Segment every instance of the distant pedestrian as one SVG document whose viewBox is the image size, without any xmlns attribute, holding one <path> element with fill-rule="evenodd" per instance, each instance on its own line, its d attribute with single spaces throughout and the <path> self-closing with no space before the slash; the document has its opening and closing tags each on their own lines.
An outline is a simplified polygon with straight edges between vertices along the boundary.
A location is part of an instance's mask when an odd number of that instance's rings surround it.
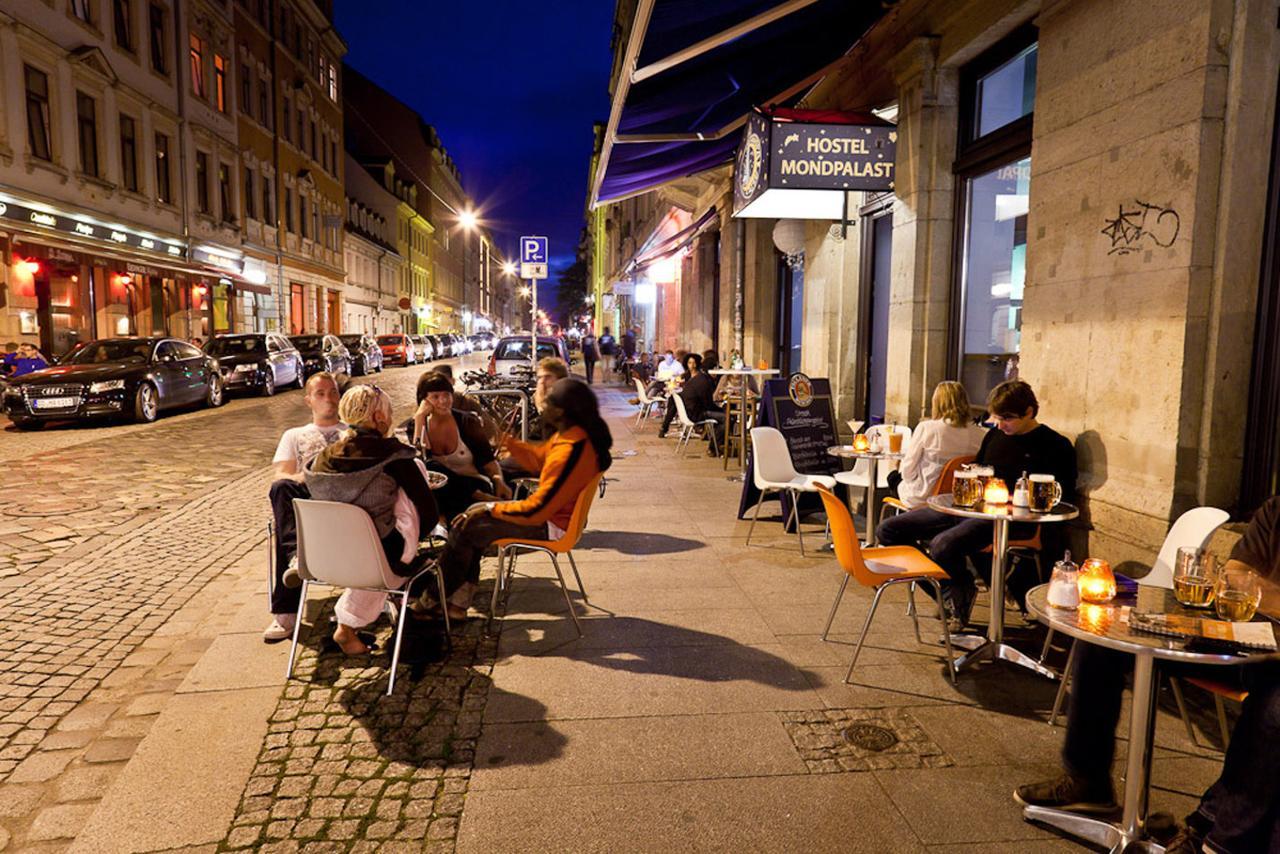
<svg viewBox="0 0 1280 854">
<path fill-rule="evenodd" d="M 612 380 L 612 376 L 615 360 L 618 354 L 618 346 L 615 338 L 611 333 L 610 328 L 606 326 L 598 339 L 598 348 L 601 364 L 602 383 L 609 384 Z"/>
<path fill-rule="evenodd" d="M 593 384 L 595 367 L 601 355 L 596 337 L 589 329 L 581 338 L 581 346 L 586 375 L 586 381 Z"/>
<path fill-rule="evenodd" d="M 629 329 L 624 332 L 621 343 L 623 355 L 629 361 L 635 358 L 637 351 L 637 347 L 638 329 Z"/>
</svg>

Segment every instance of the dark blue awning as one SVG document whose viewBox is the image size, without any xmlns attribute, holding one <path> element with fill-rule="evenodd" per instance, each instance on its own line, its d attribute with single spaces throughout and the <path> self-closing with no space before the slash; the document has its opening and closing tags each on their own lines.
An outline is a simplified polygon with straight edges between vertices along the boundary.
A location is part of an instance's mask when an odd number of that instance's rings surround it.
<svg viewBox="0 0 1280 854">
<path fill-rule="evenodd" d="M 632 195 L 730 161 L 739 140 L 736 132 L 754 106 L 791 104 L 863 36 L 884 13 L 879 0 L 669 0 L 641 0 L 630 36 L 593 187 L 593 204 Z"/>
</svg>

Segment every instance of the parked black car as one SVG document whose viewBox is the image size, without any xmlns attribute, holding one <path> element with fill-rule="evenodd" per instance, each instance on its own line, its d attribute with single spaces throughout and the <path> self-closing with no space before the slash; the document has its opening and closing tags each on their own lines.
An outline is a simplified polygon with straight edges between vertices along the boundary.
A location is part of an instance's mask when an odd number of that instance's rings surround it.
<svg viewBox="0 0 1280 854">
<path fill-rule="evenodd" d="M 383 367 L 383 355 L 381 347 L 371 335 L 352 334 L 337 336 L 350 353 L 353 375 L 365 375 L 375 372 L 380 372 Z"/>
<path fill-rule="evenodd" d="M 351 374 L 351 354 L 338 337 L 330 334 L 309 334 L 291 336 L 290 340 L 302 356 L 304 364 L 304 372 L 307 378 L 315 373 L 323 371 Z"/>
<path fill-rule="evenodd" d="M 449 358 L 453 356 L 452 343 L 447 335 L 433 334 L 426 337 L 434 348 L 434 359 L 440 359 Z"/>
<path fill-rule="evenodd" d="M 2 397 L 3 410 L 20 430 L 50 421 L 128 415 L 141 422 L 153 422 L 161 410 L 199 402 L 209 406 L 220 406 L 224 398 L 224 384 L 216 360 L 187 342 L 166 338 L 115 338 L 92 341 L 67 354 L 59 364 L 8 381 Z"/>
<path fill-rule="evenodd" d="M 273 395 L 277 389 L 293 386 L 301 388 L 305 381 L 303 357 L 286 337 L 278 333 L 259 334 L 230 334 L 213 336 L 205 345 L 205 352 L 216 358 L 226 390 L 252 389 L 266 396 Z"/>
</svg>

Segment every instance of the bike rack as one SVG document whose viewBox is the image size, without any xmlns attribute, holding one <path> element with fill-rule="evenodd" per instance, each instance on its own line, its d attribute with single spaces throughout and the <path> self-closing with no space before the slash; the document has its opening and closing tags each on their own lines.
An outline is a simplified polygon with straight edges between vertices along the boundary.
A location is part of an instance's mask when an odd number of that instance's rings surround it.
<svg viewBox="0 0 1280 854">
<path fill-rule="evenodd" d="M 473 390 L 469 389 L 464 393 L 468 396 L 519 397 L 521 410 L 521 441 L 528 441 L 529 400 L 527 392 L 516 389 L 479 389 Z"/>
</svg>

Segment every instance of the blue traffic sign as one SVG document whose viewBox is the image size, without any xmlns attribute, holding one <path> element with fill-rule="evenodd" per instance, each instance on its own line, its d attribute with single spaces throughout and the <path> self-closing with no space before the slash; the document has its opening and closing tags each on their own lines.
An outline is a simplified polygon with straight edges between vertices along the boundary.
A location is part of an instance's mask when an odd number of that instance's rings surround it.
<svg viewBox="0 0 1280 854">
<path fill-rule="evenodd" d="M 521 236 L 520 241 L 520 259 L 522 263 L 544 264 L 548 262 L 548 238 L 544 236 Z"/>
</svg>

